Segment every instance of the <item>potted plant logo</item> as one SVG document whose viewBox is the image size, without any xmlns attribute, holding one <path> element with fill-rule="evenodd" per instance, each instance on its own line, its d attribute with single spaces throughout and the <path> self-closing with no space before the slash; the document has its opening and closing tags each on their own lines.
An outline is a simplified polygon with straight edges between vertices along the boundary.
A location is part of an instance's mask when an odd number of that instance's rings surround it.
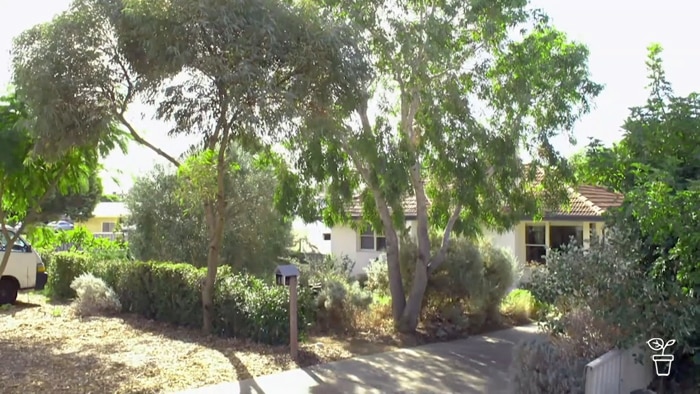
<svg viewBox="0 0 700 394">
<path fill-rule="evenodd" d="M 676 340 L 672 339 L 667 342 L 660 338 L 653 338 L 646 342 L 650 348 L 656 352 L 661 352 L 661 354 L 656 354 L 651 357 L 654 362 L 657 376 L 669 376 L 671 371 L 671 366 L 675 356 L 672 354 L 665 354 L 665 350 L 676 343 Z"/>
</svg>

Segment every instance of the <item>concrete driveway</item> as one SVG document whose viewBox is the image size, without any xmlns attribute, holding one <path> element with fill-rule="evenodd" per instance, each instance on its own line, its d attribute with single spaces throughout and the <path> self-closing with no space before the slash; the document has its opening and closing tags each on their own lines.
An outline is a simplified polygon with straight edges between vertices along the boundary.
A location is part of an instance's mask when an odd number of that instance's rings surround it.
<svg viewBox="0 0 700 394">
<path fill-rule="evenodd" d="M 518 341 L 538 335 L 536 327 L 531 325 L 504 330 L 470 338 L 360 357 L 294 370 L 237 382 L 225 383 L 186 391 L 179 394 L 271 394 L 310 393 L 326 394 L 347 393 L 437 393 L 492 394 L 509 393 L 508 371 L 512 358 L 512 348 Z"/>
</svg>

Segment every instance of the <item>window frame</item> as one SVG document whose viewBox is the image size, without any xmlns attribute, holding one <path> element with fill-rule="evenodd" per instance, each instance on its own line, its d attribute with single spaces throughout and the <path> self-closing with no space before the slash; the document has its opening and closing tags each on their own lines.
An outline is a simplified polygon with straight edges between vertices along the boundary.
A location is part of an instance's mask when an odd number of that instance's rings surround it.
<svg viewBox="0 0 700 394">
<path fill-rule="evenodd" d="M 106 222 L 102 222 L 102 232 L 105 233 L 110 233 L 115 232 L 116 228 L 116 222 L 108 222 L 104 221 Z M 111 230 L 105 230 L 105 225 L 111 225 Z M 109 226 L 108 227 L 109 229 Z"/>
<path fill-rule="evenodd" d="M 552 235 L 553 229 L 561 228 L 574 229 L 576 234 L 574 238 L 578 247 L 582 247 L 585 241 L 584 234 L 585 230 L 583 224 L 579 225 L 571 225 L 567 224 L 561 225 L 555 225 L 549 224 L 549 229 L 550 235 L 548 248 L 558 248 L 565 244 L 560 244 L 556 247 L 552 246 Z M 562 237 L 554 237 L 558 239 Z M 555 232 L 558 230 L 554 230 Z"/>
<path fill-rule="evenodd" d="M 18 251 L 25 250 L 27 246 L 27 244 L 20 238 L 22 237 L 17 237 L 14 244 L 13 245 L 13 250 Z M 5 238 L 5 237 L 4 233 L 0 232 L 0 248 L 5 249 L 6 245 L 9 240 Z M 13 231 L 8 229 L 7 231 L 10 236 L 10 238 L 12 238 L 17 234 Z"/>
<path fill-rule="evenodd" d="M 358 232 L 358 251 L 376 251 L 381 252 L 386 250 L 386 237 L 383 235 L 374 231 L 368 226 L 363 230 Z M 371 239 L 372 243 L 372 247 L 367 247 L 363 246 L 363 240 L 370 240 Z"/>
<path fill-rule="evenodd" d="M 541 224 L 525 224 L 525 240 L 524 238 L 525 246 L 525 253 L 526 263 L 535 262 L 540 263 L 540 264 L 544 263 L 544 257 L 546 254 L 548 248 L 547 241 L 547 226 L 546 222 Z M 543 243 L 529 243 L 528 240 L 529 227 L 533 227 L 541 228 L 544 232 L 544 236 Z M 528 248 L 534 248 L 544 248 L 544 253 L 536 259 L 532 258 L 528 258 Z"/>
</svg>

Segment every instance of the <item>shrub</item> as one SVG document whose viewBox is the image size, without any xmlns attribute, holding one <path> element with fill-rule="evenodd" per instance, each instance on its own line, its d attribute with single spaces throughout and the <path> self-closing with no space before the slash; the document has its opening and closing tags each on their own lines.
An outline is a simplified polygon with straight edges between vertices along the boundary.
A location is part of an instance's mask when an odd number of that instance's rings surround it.
<svg viewBox="0 0 700 394">
<path fill-rule="evenodd" d="M 511 377 L 512 391 L 521 394 L 554 394 L 569 393 L 573 394 L 584 393 L 585 377 L 585 365 L 591 361 L 577 356 L 567 351 L 565 341 L 547 337 L 523 341 L 516 345 L 513 352 L 513 360 L 510 371 Z"/>
<path fill-rule="evenodd" d="M 652 277 L 640 266 L 639 241 L 631 234 L 617 231 L 608 233 L 605 244 L 594 242 L 587 251 L 573 245 L 550 253 L 545 266 L 533 272 L 532 279 L 528 287 L 536 298 L 555 307 L 557 313 L 542 314 L 541 319 L 542 326 L 553 333 L 565 332 L 565 318 L 578 309 L 588 311 L 596 321 L 604 323 L 609 335 L 615 334 L 614 345 L 620 347 L 628 347 L 653 337 L 675 338 L 680 348 L 687 344 L 692 335 L 697 332 L 697 323 L 700 312 L 695 297 L 685 295 L 682 288 L 674 280 L 660 281 Z"/>
<path fill-rule="evenodd" d="M 221 335 L 228 336 L 244 337 L 260 342 L 272 344 L 280 344 L 287 343 L 289 336 L 289 304 L 288 287 L 284 286 L 270 285 L 255 277 L 244 274 L 233 274 L 228 267 L 220 267 L 215 294 L 215 313 L 217 317 L 214 323 L 215 330 Z M 313 297 L 308 288 L 298 287 L 298 333 L 303 336 L 310 323 L 314 318 Z"/>
<path fill-rule="evenodd" d="M 108 260 L 96 261 L 83 254 L 72 252 L 58 252 L 51 257 L 55 267 L 49 278 L 52 295 L 62 298 L 70 298 L 75 294 L 69 283 L 85 272 L 91 272 L 113 289 L 121 303 L 122 311 L 138 314 L 150 319 L 186 326 L 201 327 L 202 319 L 201 289 L 206 273 L 206 268 L 197 268 L 188 264 L 176 264 L 165 262 L 139 262 L 123 260 Z M 268 284 L 257 278 L 244 274 L 234 274 L 229 266 L 221 266 L 218 271 L 215 285 L 214 328 L 219 335 L 247 338 L 260 342 L 275 344 L 287 343 L 289 336 L 289 299 L 287 287 Z M 303 336 L 310 323 L 315 317 L 315 300 L 309 289 L 300 286 L 298 293 L 298 333 Z"/>
<path fill-rule="evenodd" d="M 474 315 L 481 315 L 485 318 L 495 318 L 502 300 L 513 285 L 517 263 L 512 255 L 500 248 L 495 247 L 489 243 L 476 243 L 464 238 L 455 237 L 450 244 L 445 262 L 430 276 L 425 294 L 424 309 L 427 318 L 435 317 L 441 319 L 446 315 L 452 315 L 456 319 L 461 321 L 465 312 Z M 414 272 L 418 249 L 414 243 L 404 240 L 400 249 L 401 268 L 405 286 L 409 286 Z M 388 277 L 383 276 L 384 268 L 371 266 L 370 270 L 376 270 L 373 281 L 377 287 L 384 286 L 388 289 Z M 437 249 L 442 241 L 437 237 L 433 237 L 433 250 Z"/>
<path fill-rule="evenodd" d="M 43 262 L 47 271 L 47 272 L 51 270 L 51 263 L 53 256 L 55 252 L 53 249 L 47 248 L 37 248 L 36 250 Z"/>
<path fill-rule="evenodd" d="M 366 276 L 365 289 L 373 293 L 385 295 L 389 294 L 388 266 L 386 258 L 384 254 L 378 258 L 370 262 L 368 266 L 364 268 Z"/>
<path fill-rule="evenodd" d="M 523 289 L 515 289 L 508 294 L 503 300 L 500 307 L 500 312 L 517 322 L 526 322 L 535 317 L 539 309 L 538 303 L 530 291 Z"/>
<path fill-rule="evenodd" d="M 82 316 L 87 316 L 97 314 L 101 312 L 119 312 L 121 309 L 121 305 L 117 296 L 113 289 L 108 286 L 104 280 L 96 277 L 90 273 L 83 273 L 72 281 L 70 287 L 76 292 L 77 296 L 73 304 L 77 313 Z"/>
<path fill-rule="evenodd" d="M 300 269 L 300 285 L 305 286 L 312 284 L 319 284 L 323 282 L 325 277 L 332 276 L 350 278 L 355 264 L 354 261 L 345 256 L 340 257 L 332 256 L 325 256 L 321 259 L 313 259 L 291 262 L 298 265 Z"/>
<path fill-rule="evenodd" d="M 351 282 L 348 277 L 336 274 L 337 275 L 328 275 L 322 278 L 321 288 L 316 298 L 317 316 L 317 323 L 321 329 L 337 331 L 351 331 L 355 329 L 357 325 L 356 318 L 359 312 L 367 310 L 372 301 L 372 294 L 368 291 L 361 288 L 358 282 Z"/>
<path fill-rule="evenodd" d="M 49 259 L 51 263 L 51 272 L 49 272 L 47 287 L 47 293 L 51 296 L 58 299 L 69 299 L 76 296 L 75 291 L 71 288 L 71 284 L 75 278 L 86 272 L 89 269 L 90 257 L 84 254 L 75 252 L 60 252 L 52 255 Z"/>
</svg>

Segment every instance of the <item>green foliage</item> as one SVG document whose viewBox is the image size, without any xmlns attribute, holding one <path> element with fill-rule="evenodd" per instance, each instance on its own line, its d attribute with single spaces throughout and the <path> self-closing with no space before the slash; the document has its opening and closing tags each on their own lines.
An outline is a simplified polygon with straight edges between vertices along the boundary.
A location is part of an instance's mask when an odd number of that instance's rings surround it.
<svg viewBox="0 0 700 394">
<path fill-rule="evenodd" d="M 35 154 L 36 138 L 32 136 L 31 132 L 35 119 L 30 116 L 26 104 L 18 99 L 15 94 L 0 98 L 0 185 L 0 226 L 23 223 L 17 233 L 22 233 L 24 226 L 33 224 L 45 218 L 47 214 L 57 214 L 56 210 L 68 209 L 67 198 L 87 192 L 90 181 L 98 167 L 98 155 L 94 149 L 82 149 L 74 148 L 50 159 Z M 11 248 L 10 244 L 0 264 L 0 272 L 4 271 Z"/>
<path fill-rule="evenodd" d="M 349 95 L 348 105 L 309 105 L 299 133 L 288 140 L 295 171 L 281 169 L 281 190 L 277 195 L 279 208 L 306 214 L 320 192 L 324 197 L 321 216 L 329 225 L 352 220 L 346 208 L 355 202 L 362 206 L 362 222 L 387 235 L 387 255 L 392 279 L 393 315 L 402 330 L 414 330 L 423 295 L 424 279 L 443 263 L 444 248 L 431 249 L 429 231 L 439 229 L 448 241 L 453 231 L 460 235 L 475 236 L 485 227 L 508 228 L 526 215 L 535 215 L 566 200 L 565 182 L 571 175 L 567 164 L 549 141 L 556 135 L 570 132 L 576 120 L 590 109 L 591 101 L 603 88 L 590 80 L 586 46 L 571 41 L 551 25 L 541 10 L 530 9 L 526 1 L 505 3 L 499 2 L 449 0 L 430 4 L 405 0 L 399 2 L 314 0 L 327 14 L 352 22 L 361 33 L 372 74 L 358 84 L 359 94 Z M 417 275 L 410 293 L 403 290 L 398 260 L 398 241 L 394 235 L 405 228 L 404 202 L 415 196 L 417 245 L 422 250 L 413 261 Z M 539 169 L 544 169 L 543 194 L 533 184 Z M 532 160 L 527 167 L 521 158 L 524 150 Z"/>
<path fill-rule="evenodd" d="M 365 289 L 375 294 L 386 296 L 389 292 L 388 265 L 385 259 L 378 259 L 373 261 L 364 269 L 367 277 L 365 284 Z"/>
<path fill-rule="evenodd" d="M 68 299 L 73 298 L 77 295 L 71 286 L 74 279 L 89 271 L 90 267 L 89 264 L 91 260 L 87 255 L 75 252 L 60 252 L 50 256 L 51 266 L 51 270 L 48 277 L 48 281 L 46 286 L 48 295 L 57 299 Z"/>
<path fill-rule="evenodd" d="M 570 245 L 558 251 L 551 251 L 545 266 L 533 272 L 529 287 L 535 298 L 556 307 L 558 313 L 542 316 L 542 321 L 549 332 L 559 333 L 564 332 L 564 323 L 570 312 L 580 309 L 590 310 L 593 317 L 605 323 L 609 330 L 608 338 L 615 346 L 628 347 L 652 337 L 667 337 L 676 339 L 680 349 L 689 350 L 693 336 L 698 334 L 697 322 L 700 317 L 700 309 L 694 299 L 684 294 L 682 288 L 675 282 L 659 283 L 645 274 L 639 262 L 643 255 L 643 244 L 632 235 L 619 229 L 609 232 L 605 243 L 594 243 L 587 251 Z"/>
<path fill-rule="evenodd" d="M 700 292 L 700 224 L 697 213 L 700 209 L 700 120 L 697 115 L 700 110 L 700 94 L 694 93 L 684 96 L 675 95 L 664 73 L 660 45 L 650 45 L 647 63 L 649 77 L 649 98 L 644 105 L 632 108 L 623 126 L 624 134 L 622 140 L 611 147 L 605 147 L 598 141 L 592 141 L 578 165 L 578 172 L 592 182 L 622 193 L 625 197 L 623 206 L 608 216 L 609 225 L 625 235 L 630 241 L 628 245 L 621 243 L 608 260 L 610 267 L 619 259 L 633 259 L 628 264 L 631 278 L 613 277 L 618 288 L 614 292 L 605 285 L 605 293 L 612 293 L 610 305 L 627 305 L 626 299 L 634 300 L 631 308 L 609 312 L 614 324 L 640 322 L 629 336 L 642 339 L 653 333 L 662 338 L 676 338 L 682 346 L 677 348 L 686 354 L 677 356 L 679 366 L 676 371 L 684 370 L 681 363 L 700 347 L 700 319 L 697 305 Z M 646 305 L 638 305 L 639 297 L 650 300 Z"/>
<path fill-rule="evenodd" d="M 533 296 L 531 292 L 525 289 L 514 289 L 513 291 L 509 292 L 503 300 L 500 306 L 501 313 L 523 322 L 530 319 L 537 317 L 539 312 L 545 309 L 541 302 L 540 302 Z"/>
<path fill-rule="evenodd" d="M 34 228 L 30 234 L 29 239 L 34 247 L 44 250 L 52 250 L 68 248 L 71 251 L 79 251 L 88 254 L 94 259 L 100 260 L 105 259 L 130 259 L 129 247 L 128 243 L 122 239 L 113 240 L 106 238 L 96 237 L 84 227 L 79 226 L 71 230 L 64 230 L 58 231 L 45 227 L 40 227 Z"/>
<path fill-rule="evenodd" d="M 333 256 L 327 255 L 320 259 L 313 259 L 296 262 L 292 259 L 290 263 L 299 265 L 300 273 L 301 283 L 314 285 L 322 282 L 327 277 L 342 277 L 350 280 L 353 269 L 356 263 L 347 256 Z"/>
<path fill-rule="evenodd" d="M 697 161 L 700 156 L 700 121 L 696 115 L 700 107 L 700 95 L 692 93 L 685 97 L 675 95 L 665 77 L 661 57 L 661 49 L 657 44 L 649 47 L 648 61 L 650 97 L 645 105 L 633 108 L 623 127 L 625 133 L 622 140 L 611 148 L 605 148 L 597 141 L 592 142 L 586 154 L 586 161 L 581 165 L 598 183 L 625 194 L 625 204 L 614 219 L 615 223 L 633 229 L 643 241 L 646 254 L 641 261 L 651 275 L 658 277 L 660 281 L 672 280 L 681 283 L 690 294 L 698 294 L 700 290 L 700 221 L 696 218 L 700 200 L 700 166 Z"/>
<path fill-rule="evenodd" d="M 201 289 L 206 271 L 188 264 L 177 264 L 161 262 L 147 262 L 115 260 L 95 260 L 86 255 L 72 252 L 61 252 L 50 255 L 53 269 L 49 276 L 50 295 L 65 300 L 76 296 L 70 285 L 78 277 L 90 273 L 103 280 L 114 291 L 123 311 L 138 314 L 147 318 L 190 327 L 200 327 L 202 322 Z M 214 330 L 219 335 L 244 338 L 271 344 L 287 343 L 289 336 L 289 300 L 287 287 L 271 285 L 257 278 L 244 274 L 234 274 L 230 267 L 223 266 L 218 269 L 217 281 L 215 285 Z M 302 336 L 315 317 L 315 300 L 308 288 L 300 287 L 298 296 L 299 316 L 299 332 Z"/>
<path fill-rule="evenodd" d="M 350 332 L 356 329 L 358 323 L 356 318 L 361 312 L 366 312 L 372 301 L 372 294 L 367 288 L 363 289 L 358 281 L 351 276 L 354 265 L 354 261 L 345 256 L 338 258 L 334 256 L 326 256 L 321 260 L 312 260 L 305 264 L 300 265 L 300 287 L 305 288 L 311 288 L 314 292 L 315 322 L 318 329 L 339 332 Z"/>
<path fill-rule="evenodd" d="M 424 307 L 438 310 L 463 303 L 467 304 L 467 312 L 486 315 L 491 317 L 495 316 L 502 301 L 512 287 L 517 263 L 509 253 L 488 243 L 476 243 L 464 238 L 456 238 L 451 241 L 446 260 L 440 268 L 429 278 Z M 368 277 L 365 289 L 381 294 L 388 294 L 388 271 L 386 259 L 377 259 L 366 268 Z M 404 280 L 408 281 L 412 276 L 417 256 L 417 247 L 409 240 L 404 240 L 400 249 L 400 262 Z M 440 241 L 438 237 L 432 237 L 433 247 L 437 250 Z"/>
<path fill-rule="evenodd" d="M 138 178 L 125 200 L 131 214 L 126 223 L 135 227 L 129 234 L 129 244 L 136 258 L 141 260 L 160 259 L 177 262 L 184 262 L 202 267 L 206 262 L 209 243 L 201 201 L 182 201 L 183 193 L 191 186 L 191 182 L 157 166 L 149 175 Z M 234 147 L 229 153 L 229 162 L 237 164 L 238 170 L 226 173 L 226 191 L 228 203 L 225 220 L 224 241 L 221 257 L 224 264 L 258 275 L 269 276 L 280 258 L 286 253 L 291 241 L 291 223 L 285 220 L 274 208 L 270 191 L 275 188 L 276 180 L 270 170 L 255 164 L 255 157 Z"/>
<path fill-rule="evenodd" d="M 288 144 L 299 152 L 294 158 L 297 171 L 285 177 L 287 192 L 280 194 L 282 208 L 304 210 L 304 197 L 318 195 L 304 191 L 323 182 L 326 198 L 323 218 L 330 222 L 347 220 L 344 209 L 366 186 L 370 203 L 364 213 L 369 223 L 380 224 L 373 196 L 391 207 L 397 222 L 403 222 L 401 202 L 405 196 L 424 193 L 414 188 L 409 171 L 417 165 L 431 201 L 431 226 L 443 229 L 456 205 L 463 206 L 462 214 L 454 229 L 460 233 L 474 234 L 485 223 L 496 227 L 505 226 L 521 218 L 513 215 L 532 214 L 536 209 L 535 190 L 525 187 L 512 188 L 516 180 L 533 181 L 536 167 L 547 166 L 548 176 L 545 187 L 559 203 L 562 179 L 568 175 L 565 163 L 548 141 L 562 131 L 570 131 L 575 121 L 590 109 L 590 102 L 601 90 L 601 86 L 589 80 L 586 46 L 568 40 L 566 36 L 549 25 L 541 11 L 529 9 L 526 2 L 492 5 L 477 1 L 449 1 L 429 6 L 411 2 L 390 3 L 358 1 L 316 1 L 331 14 L 351 20 L 365 35 L 375 78 L 361 86 L 365 93 L 357 97 L 351 110 L 361 121 L 348 121 L 347 111 L 334 111 L 332 107 L 310 108 L 305 131 Z M 533 156 L 532 171 L 524 171 L 518 152 L 522 141 L 530 141 L 525 147 Z M 480 106 L 492 109 L 482 122 L 472 115 Z M 369 117 L 367 110 L 369 101 L 378 103 L 379 111 L 375 117 Z M 523 27 L 522 34 L 515 39 L 507 31 L 514 26 Z"/>
<path fill-rule="evenodd" d="M 214 322 L 215 329 L 223 335 L 249 338 L 261 342 L 273 344 L 281 344 L 288 343 L 289 333 L 289 311 L 288 288 L 284 286 L 269 285 L 258 279 L 244 274 L 240 275 L 222 274 L 217 285 L 216 303 L 217 317 Z M 313 296 L 307 288 L 300 287 L 298 293 L 298 315 L 299 332 L 302 336 L 314 317 Z"/>
<path fill-rule="evenodd" d="M 320 278 L 320 289 L 316 299 L 316 305 L 318 309 L 316 320 L 318 328 L 327 330 L 344 332 L 351 331 L 357 328 L 355 318 L 358 312 L 366 311 L 373 300 L 372 293 L 364 289 L 362 289 L 357 281 L 351 281 L 349 277 L 336 274 L 331 274 Z"/>
<path fill-rule="evenodd" d="M 558 394 L 563 393 L 580 394 L 584 393 L 585 379 L 585 365 L 591 361 L 577 356 L 568 351 L 561 341 L 554 341 L 550 338 L 538 338 L 520 342 L 515 346 L 510 378 L 514 392 L 526 394 Z"/>
<path fill-rule="evenodd" d="M 426 305 L 439 309 L 466 301 L 473 313 L 482 313 L 490 317 L 495 317 L 501 302 L 513 285 L 514 279 L 514 271 L 517 266 L 515 259 L 504 250 L 485 243 L 477 244 L 463 238 L 457 238 L 451 241 L 445 263 L 430 277 L 426 291 Z M 408 273 L 405 277 L 410 278 L 415 265 L 416 257 L 416 247 L 409 243 L 400 248 L 402 267 Z M 439 247 L 439 237 L 433 237 L 433 244 L 435 249 Z"/>
<path fill-rule="evenodd" d="M 120 202 L 123 200 L 121 196 L 116 194 L 108 194 L 106 195 L 102 195 L 99 197 L 99 201 L 102 202 Z"/>
</svg>

